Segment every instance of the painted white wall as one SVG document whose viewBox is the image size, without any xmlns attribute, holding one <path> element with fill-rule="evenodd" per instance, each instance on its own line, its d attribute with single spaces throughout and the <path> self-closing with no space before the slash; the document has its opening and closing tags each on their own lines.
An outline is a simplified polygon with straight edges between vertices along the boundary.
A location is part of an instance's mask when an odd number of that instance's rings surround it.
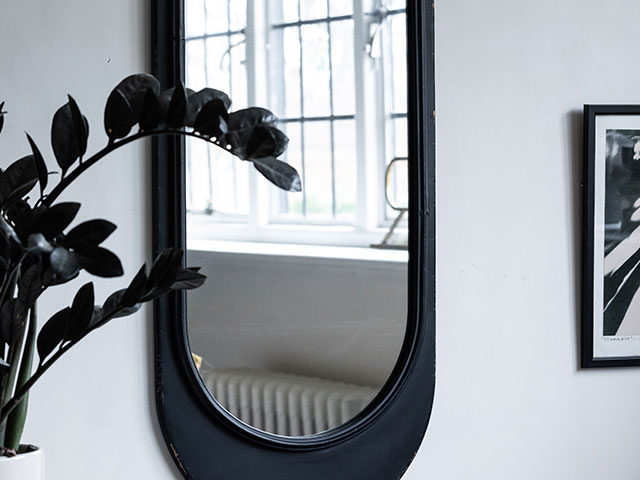
<svg viewBox="0 0 640 480">
<path fill-rule="evenodd" d="M 632 20 L 640 16 L 640 3 L 635 0 L 545 0 L 532 2 L 526 0 L 436 1 L 437 131 L 437 246 L 437 384 L 433 415 L 425 440 L 405 478 L 409 480 L 506 479 L 596 479 L 637 480 L 640 476 L 637 454 L 640 441 L 640 370 L 578 371 L 582 127 L 581 110 L 584 103 L 640 103 L 640 64 L 637 53 L 638 31 Z"/>
<path fill-rule="evenodd" d="M 56 365 L 32 391 L 30 411 L 24 440 L 45 448 L 47 480 L 169 479 L 178 477 L 158 435 L 152 384 L 152 328 L 150 311 L 146 310 L 133 317 L 121 319 L 88 337 Z M 106 143 L 102 120 L 104 103 L 112 87 L 127 74 L 149 70 L 149 5 L 148 1 L 114 0 L 107 2 L 72 0 L 1 1 L 0 28 L 0 98 L 6 100 L 7 119 L 5 129 L 0 136 L 1 167 L 29 152 L 23 131 L 28 130 L 54 166 L 49 140 L 50 121 L 55 110 L 66 101 L 66 93 L 72 94 L 89 120 L 91 132 L 89 151 L 95 151 Z M 135 273 L 150 252 L 150 161 L 146 144 L 128 146 L 92 169 L 79 181 L 65 198 L 82 201 L 81 219 L 107 217 L 120 227 L 106 243 L 121 256 L 127 278 L 98 282 L 96 296 L 103 299 L 111 290 L 119 288 Z M 43 300 L 42 316 L 71 300 L 72 289 L 57 288 Z M 87 281 L 85 277 L 76 281 L 75 288 Z"/>
<path fill-rule="evenodd" d="M 584 1 L 462 0 L 437 2 L 438 211 L 438 363 L 436 400 L 428 435 L 404 479 L 597 479 L 636 480 L 640 475 L 636 452 L 640 441 L 640 372 L 636 369 L 608 371 L 578 371 L 578 338 L 581 124 L 579 113 L 582 103 L 639 103 L 636 18 L 640 16 L 640 4 L 635 0 Z M 34 391 L 26 438 L 47 449 L 48 480 L 178 478 L 157 435 L 152 392 L 150 317 L 147 311 L 97 332 L 60 363 Z M 0 139 L 4 164 L 28 150 L 21 133 L 28 129 L 42 146 L 46 145 L 51 114 L 73 92 L 93 124 L 93 150 L 99 145 L 102 105 L 110 88 L 124 75 L 147 68 L 148 6 L 146 1 L 87 2 L 64 0 L 3 1 L 0 19 L 0 94 L 12 115 Z M 127 271 L 132 273 L 149 252 L 149 184 L 147 150 L 139 144 L 108 160 L 118 171 L 98 166 L 75 187 L 73 197 L 84 202 L 83 216 L 101 215 L 113 219 L 121 228 L 108 243 L 121 254 Z M 119 193 L 106 202 L 110 190 Z M 52 298 L 45 307 L 59 303 Z"/>
<path fill-rule="evenodd" d="M 200 288 L 187 293 L 188 326 L 191 350 L 202 357 L 214 368 L 231 368 L 244 367 L 310 376 L 380 388 L 388 378 L 398 358 L 405 332 L 407 304 L 407 262 L 395 262 L 222 252 L 189 250 L 187 264 L 200 266 L 209 280 Z"/>
</svg>

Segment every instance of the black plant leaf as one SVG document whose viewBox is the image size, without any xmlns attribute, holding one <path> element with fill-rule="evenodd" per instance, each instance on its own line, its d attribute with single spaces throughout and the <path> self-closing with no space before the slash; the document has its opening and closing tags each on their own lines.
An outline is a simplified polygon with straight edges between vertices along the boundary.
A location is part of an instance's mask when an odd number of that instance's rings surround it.
<svg viewBox="0 0 640 480">
<path fill-rule="evenodd" d="M 49 258 L 52 271 L 56 278 L 62 281 L 66 281 L 73 278 L 78 275 L 81 266 L 75 253 L 69 251 L 62 247 L 56 247 L 50 254 Z"/>
<path fill-rule="evenodd" d="M 43 279 L 44 267 L 42 263 L 38 262 L 30 266 L 21 277 L 18 286 L 18 298 L 20 307 L 25 309 L 24 313 L 34 305 L 37 299 L 44 290 Z"/>
<path fill-rule="evenodd" d="M 46 164 L 42 155 L 39 149 L 31 137 L 27 134 L 26 134 L 29 143 L 31 147 L 40 186 L 41 196 L 42 196 L 47 185 L 48 179 L 48 170 Z"/>
<path fill-rule="evenodd" d="M 4 101 L 0 103 L 0 131 L 1 133 L 3 128 L 5 119 L 4 117 L 7 112 L 3 111 L 3 110 L 5 103 Z"/>
<path fill-rule="evenodd" d="M 185 124 L 188 108 L 188 100 L 187 93 L 181 81 L 173 91 L 166 117 L 166 122 L 169 127 L 174 128 L 182 128 Z"/>
<path fill-rule="evenodd" d="M 141 298 L 145 293 L 147 281 L 146 269 L 146 265 L 143 265 L 131 282 L 127 289 L 125 291 L 121 299 L 121 306 L 126 307 L 131 307 L 139 303 Z"/>
<path fill-rule="evenodd" d="M 66 229 L 76 216 L 80 207 L 80 203 L 70 202 L 64 202 L 54 205 L 42 213 L 36 222 L 33 228 L 35 232 L 41 233 L 50 239 L 58 236 Z"/>
<path fill-rule="evenodd" d="M 280 188 L 292 192 L 299 192 L 302 190 L 300 177 L 295 169 L 286 163 L 271 157 L 256 159 L 251 159 L 255 167 L 261 174 L 271 182 Z"/>
<path fill-rule="evenodd" d="M 127 77 L 118 84 L 113 91 L 118 91 L 127 101 L 130 106 L 133 116 L 134 124 L 140 119 L 146 99 L 145 98 L 146 92 L 149 90 L 157 96 L 160 92 L 160 84 L 156 78 L 148 74 L 141 73 L 132 75 Z"/>
<path fill-rule="evenodd" d="M 207 136 L 220 138 L 228 132 L 227 120 L 228 116 L 227 112 L 222 101 L 218 99 L 214 99 L 203 106 L 200 110 L 193 124 L 193 126 L 195 131 Z"/>
<path fill-rule="evenodd" d="M 79 289 L 74 299 L 69 314 L 68 326 L 65 333 L 64 340 L 72 340 L 84 333 L 89 326 L 93 316 L 94 308 L 94 288 L 93 283 L 89 282 Z"/>
<path fill-rule="evenodd" d="M 78 116 L 72 110 L 70 103 L 68 102 L 57 110 L 53 118 L 51 133 L 51 142 L 56 160 L 62 171 L 63 175 L 84 152 L 79 147 L 84 146 L 86 149 L 86 137 L 88 133 L 88 123 L 82 115 L 82 123 L 77 118 L 74 122 L 74 116 Z"/>
<path fill-rule="evenodd" d="M 257 125 L 272 126 L 276 127 L 277 117 L 272 112 L 266 109 L 257 107 L 250 107 L 250 108 L 239 110 L 229 114 L 229 130 L 231 131 L 251 128 Z"/>
<path fill-rule="evenodd" d="M 107 135 L 111 141 L 127 136 L 136 121 L 132 107 L 126 97 L 120 90 L 116 88 L 111 93 L 107 100 L 104 115 L 104 125 Z"/>
<path fill-rule="evenodd" d="M 33 233 L 35 234 L 30 234 L 27 240 L 27 249 L 28 253 L 33 254 L 41 255 L 45 254 L 49 254 L 53 251 L 54 247 L 45 237 L 42 233 Z"/>
<path fill-rule="evenodd" d="M 11 164 L 5 171 L 0 174 L 0 203 L 3 205 L 16 190 L 24 191 L 26 185 L 33 184 L 33 180 L 38 180 L 37 172 L 33 155 L 28 155 Z"/>
<path fill-rule="evenodd" d="M 143 131 L 151 130 L 157 127 L 162 121 L 162 113 L 158 97 L 150 87 L 145 94 L 143 106 L 139 120 L 140 129 Z"/>
<path fill-rule="evenodd" d="M 257 125 L 252 131 L 247 142 L 245 154 L 248 159 L 271 157 L 278 157 L 286 150 L 289 140 L 287 136 L 277 128 L 269 126 Z"/>
<path fill-rule="evenodd" d="M 44 324 L 37 338 L 37 349 L 40 361 L 42 364 L 46 358 L 58 345 L 62 343 L 66 336 L 69 322 L 71 307 L 66 307 L 55 314 Z"/>
<path fill-rule="evenodd" d="M 75 138 L 77 144 L 77 148 L 80 159 L 86 153 L 89 130 L 88 121 L 82 114 L 75 100 L 68 94 L 68 104 L 70 109 L 73 126 L 76 133 Z"/>
<path fill-rule="evenodd" d="M 206 280 L 206 276 L 202 274 L 198 273 L 197 269 L 185 268 L 180 268 L 177 273 L 171 287 L 174 290 L 185 290 L 197 288 L 201 286 Z"/>
<path fill-rule="evenodd" d="M 180 267 L 182 260 L 183 253 L 181 250 L 173 248 L 167 248 L 160 253 L 154 262 L 148 277 L 147 286 L 147 290 L 150 290 L 154 288 L 169 288 L 173 282 Z"/>
<path fill-rule="evenodd" d="M 205 88 L 188 96 L 188 112 L 185 125 L 190 126 L 194 126 L 196 120 L 204 106 L 215 100 L 220 106 L 220 110 L 223 111 L 226 118 L 231 101 L 227 94 L 218 90 L 210 88 Z"/>
<path fill-rule="evenodd" d="M 116 225 L 106 220 L 100 219 L 96 219 L 81 223 L 69 231 L 64 238 L 64 245 L 68 248 L 80 248 L 84 246 L 97 246 L 107 239 L 116 229 Z"/>
<path fill-rule="evenodd" d="M 109 296 L 105 302 L 102 309 L 103 310 L 104 318 L 117 318 L 130 315 L 136 312 L 141 308 L 142 304 L 138 303 L 130 306 L 126 306 L 121 302 L 126 293 L 126 289 L 121 289 Z"/>
<path fill-rule="evenodd" d="M 112 252 L 104 248 L 95 246 L 88 245 L 76 248 L 75 252 L 79 263 L 86 271 L 96 276 L 107 278 L 121 276 L 123 273 L 122 265 L 118 257 Z"/>
<path fill-rule="evenodd" d="M 14 307 L 17 299 L 13 298 L 4 303 L 0 312 L 0 347 L 2 347 L 6 344 L 12 344 L 12 335 L 14 316 Z"/>
</svg>

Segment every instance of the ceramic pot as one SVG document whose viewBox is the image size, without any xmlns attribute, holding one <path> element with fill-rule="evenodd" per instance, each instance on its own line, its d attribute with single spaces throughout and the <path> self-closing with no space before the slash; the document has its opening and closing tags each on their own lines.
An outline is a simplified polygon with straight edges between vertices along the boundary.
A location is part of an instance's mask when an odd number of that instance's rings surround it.
<svg viewBox="0 0 640 480">
<path fill-rule="evenodd" d="M 24 445 L 19 448 L 22 453 L 13 457 L 0 456 L 0 479 L 5 480 L 44 480 L 44 455 L 41 449 L 34 447 Z"/>
</svg>

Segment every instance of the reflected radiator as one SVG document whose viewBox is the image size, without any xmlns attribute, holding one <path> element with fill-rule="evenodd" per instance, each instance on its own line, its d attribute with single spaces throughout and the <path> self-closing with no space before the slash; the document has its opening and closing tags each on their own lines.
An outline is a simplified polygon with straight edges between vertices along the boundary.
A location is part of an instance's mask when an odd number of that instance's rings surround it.
<svg viewBox="0 0 640 480">
<path fill-rule="evenodd" d="M 264 431 L 281 435 L 296 436 L 313 434 L 339 426 L 355 416 L 372 401 L 378 390 L 370 387 L 355 385 L 316 378 L 274 372 L 245 369 L 237 369 L 211 370 L 203 368 L 200 373 L 206 386 L 219 403 L 227 410 L 242 421 Z"/>
</svg>

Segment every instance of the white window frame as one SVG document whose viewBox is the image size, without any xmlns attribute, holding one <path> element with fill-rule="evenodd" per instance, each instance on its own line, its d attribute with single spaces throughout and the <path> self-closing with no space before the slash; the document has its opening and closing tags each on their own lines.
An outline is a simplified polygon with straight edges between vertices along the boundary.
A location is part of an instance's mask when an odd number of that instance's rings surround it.
<svg viewBox="0 0 640 480">
<path fill-rule="evenodd" d="M 388 100 L 390 96 L 381 94 L 389 79 L 384 60 L 371 58 L 365 50 L 370 34 L 371 18 L 365 13 L 376 10 L 381 0 L 353 0 L 355 91 L 355 126 L 356 130 L 357 178 L 355 223 L 342 223 L 334 218 L 323 222 L 277 214 L 279 192 L 253 168 L 249 168 L 249 215 L 210 214 L 195 212 L 187 212 L 187 226 L 190 237 L 200 240 L 210 240 L 331 245 L 361 247 L 379 243 L 394 219 L 389 218 L 385 200 L 384 181 L 386 166 L 393 156 L 393 146 L 386 135 L 377 134 L 381 130 L 391 132 Z M 268 0 L 247 0 L 247 25 L 244 31 L 246 42 L 247 98 L 249 105 L 264 105 L 269 108 L 269 91 L 274 87 L 272 75 L 268 74 L 270 65 L 273 61 L 270 49 L 270 33 L 272 29 Z M 377 98 L 377 103 L 373 109 L 367 103 L 367 98 Z M 366 74 L 367 69 L 376 70 L 374 75 Z M 406 220 L 398 229 L 406 231 Z M 366 138 L 374 138 L 376 142 L 367 142 Z M 377 158 L 374 163 L 366 160 L 373 157 Z M 265 22 L 255 22 L 262 17 Z M 240 160 L 230 157 L 230 162 Z"/>
</svg>

